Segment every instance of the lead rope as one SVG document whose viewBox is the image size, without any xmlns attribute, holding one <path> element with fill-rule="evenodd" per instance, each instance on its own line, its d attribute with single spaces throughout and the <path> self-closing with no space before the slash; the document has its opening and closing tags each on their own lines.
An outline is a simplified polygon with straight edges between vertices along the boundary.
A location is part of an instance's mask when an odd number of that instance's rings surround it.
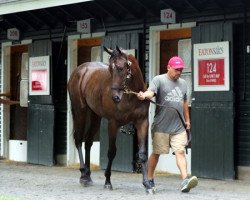
<svg viewBox="0 0 250 200">
<path fill-rule="evenodd" d="M 150 99 L 146 98 L 144 99 L 147 100 L 156 105 L 157 106 L 164 107 L 170 109 L 172 109 L 176 111 L 187 133 L 188 140 L 186 144 L 186 148 L 187 147 L 191 141 L 191 134 L 190 129 L 186 129 L 186 125 L 183 118 L 182 117 L 179 111 L 176 109 L 172 107 L 168 107 L 162 104 L 157 103 L 154 101 Z M 130 90 L 126 88 L 124 90 L 125 95 L 126 94 L 131 94 L 138 95 L 138 93 Z M 187 152 L 187 148 L 186 149 L 186 154 Z"/>
</svg>

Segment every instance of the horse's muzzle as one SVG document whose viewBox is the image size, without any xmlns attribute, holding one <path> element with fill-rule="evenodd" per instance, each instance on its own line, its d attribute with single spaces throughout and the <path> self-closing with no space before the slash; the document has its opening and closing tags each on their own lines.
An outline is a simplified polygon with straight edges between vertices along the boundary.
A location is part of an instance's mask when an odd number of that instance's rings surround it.
<svg viewBox="0 0 250 200">
<path fill-rule="evenodd" d="M 112 93 L 112 99 L 114 102 L 115 103 L 119 103 L 120 102 L 124 91 L 124 87 L 121 87 L 113 86 L 111 87 Z"/>
<path fill-rule="evenodd" d="M 115 95 L 111 97 L 113 98 L 112 99 L 115 103 L 119 103 L 121 100 L 121 98 L 119 96 Z"/>
</svg>

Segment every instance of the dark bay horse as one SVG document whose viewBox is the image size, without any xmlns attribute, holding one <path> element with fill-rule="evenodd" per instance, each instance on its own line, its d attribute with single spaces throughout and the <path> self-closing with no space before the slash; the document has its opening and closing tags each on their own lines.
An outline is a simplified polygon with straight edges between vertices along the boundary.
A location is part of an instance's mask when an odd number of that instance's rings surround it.
<svg viewBox="0 0 250 200">
<path fill-rule="evenodd" d="M 110 54 L 109 65 L 104 64 L 100 62 L 90 62 L 84 63 L 76 68 L 72 73 L 68 82 L 68 90 L 71 102 L 71 106 L 73 118 L 74 138 L 76 147 L 78 151 L 80 162 L 80 170 L 81 172 L 80 183 L 85 186 L 92 185 L 90 166 L 90 150 L 93 143 L 93 139 L 100 127 L 101 118 L 106 118 L 108 121 L 108 136 L 109 140 L 108 155 L 108 164 L 105 173 L 106 180 L 104 187 L 112 190 L 111 177 L 111 169 L 113 160 L 116 154 L 116 141 L 118 130 L 120 127 L 132 121 L 137 131 L 139 155 L 139 160 L 142 166 L 143 184 L 146 188 L 146 192 L 151 193 L 152 189 L 148 182 L 146 165 L 147 163 L 146 144 L 148 133 L 148 115 L 149 101 L 139 101 L 135 94 L 125 92 L 129 90 L 136 92 L 147 90 L 144 82 L 142 74 L 137 61 L 133 55 L 128 55 L 118 47 L 113 50 L 104 47 L 105 51 Z M 85 141 L 85 163 L 82 154 L 82 142 Z"/>
</svg>

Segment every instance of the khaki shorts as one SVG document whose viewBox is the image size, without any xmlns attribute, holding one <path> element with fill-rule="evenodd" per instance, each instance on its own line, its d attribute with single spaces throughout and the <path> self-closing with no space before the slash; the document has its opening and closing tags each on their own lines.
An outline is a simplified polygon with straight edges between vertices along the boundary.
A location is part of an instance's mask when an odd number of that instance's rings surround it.
<svg viewBox="0 0 250 200">
<path fill-rule="evenodd" d="M 187 134 L 185 130 L 184 132 L 183 132 L 179 134 L 170 134 L 166 133 L 156 132 L 152 135 L 153 153 L 158 154 L 168 154 L 169 152 L 170 146 L 173 152 L 174 152 L 178 150 L 182 150 L 185 151 L 185 149 L 187 141 Z"/>
</svg>

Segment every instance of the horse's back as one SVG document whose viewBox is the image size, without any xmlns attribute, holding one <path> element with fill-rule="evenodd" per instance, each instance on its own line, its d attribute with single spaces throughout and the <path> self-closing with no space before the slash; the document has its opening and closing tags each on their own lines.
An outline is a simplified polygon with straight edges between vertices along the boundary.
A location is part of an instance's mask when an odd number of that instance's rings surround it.
<svg viewBox="0 0 250 200">
<path fill-rule="evenodd" d="M 102 84 L 110 78 L 110 74 L 108 70 L 108 66 L 106 64 L 99 62 L 87 62 L 82 64 L 73 70 L 73 71 L 68 82 L 68 90 L 72 104 L 72 105 L 77 106 L 83 106 L 86 96 L 91 96 L 92 94 L 93 98 L 95 98 L 93 92 L 99 90 L 100 92 L 101 88 L 103 88 L 105 84 Z"/>
<path fill-rule="evenodd" d="M 100 62 L 87 62 L 80 65 L 76 68 L 72 72 L 68 82 L 68 88 L 69 92 L 70 92 L 76 89 L 78 85 L 82 83 L 80 82 L 85 80 L 91 80 L 92 76 L 94 76 L 94 74 L 102 74 L 106 76 L 107 76 L 108 68 L 108 66 L 107 65 Z"/>
<path fill-rule="evenodd" d="M 85 76 L 85 74 L 90 74 L 94 72 L 101 71 L 106 71 L 108 70 L 108 66 L 106 64 L 99 62 L 86 62 L 82 64 L 75 68 L 71 74 L 69 81 L 69 85 L 70 83 L 70 82 L 79 80 L 83 76 Z"/>
</svg>

